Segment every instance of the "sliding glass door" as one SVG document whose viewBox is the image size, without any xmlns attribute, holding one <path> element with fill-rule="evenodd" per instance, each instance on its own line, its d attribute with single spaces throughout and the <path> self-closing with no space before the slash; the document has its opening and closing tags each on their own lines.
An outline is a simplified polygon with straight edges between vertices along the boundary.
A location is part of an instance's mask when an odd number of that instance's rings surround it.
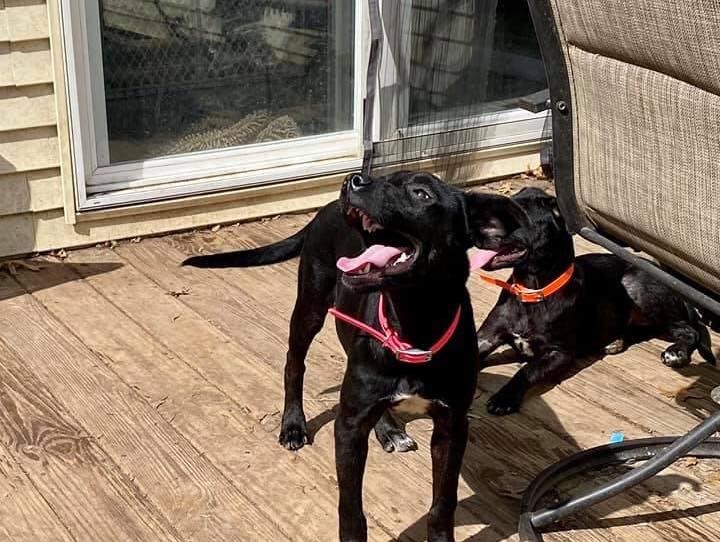
<svg viewBox="0 0 720 542">
<path fill-rule="evenodd" d="M 77 169 L 82 176 L 80 207 L 93 207 L 147 200 L 196 191 L 207 191 L 339 170 L 356 165 L 361 145 L 358 128 L 359 94 L 359 26 L 356 21 L 356 0 L 81 0 L 65 0 L 63 13 L 70 54 L 72 101 Z"/>
<path fill-rule="evenodd" d="M 72 146 L 78 209 L 82 211 L 239 188 L 350 170 L 360 167 L 362 152 L 361 124 L 369 25 L 365 0 L 61 0 L 70 100 Z M 525 3 L 506 0 L 385 0 L 381 2 L 385 41 L 375 130 L 379 162 L 403 161 L 540 140 L 546 116 L 518 109 L 522 98 L 546 87 L 542 63 Z"/>
</svg>

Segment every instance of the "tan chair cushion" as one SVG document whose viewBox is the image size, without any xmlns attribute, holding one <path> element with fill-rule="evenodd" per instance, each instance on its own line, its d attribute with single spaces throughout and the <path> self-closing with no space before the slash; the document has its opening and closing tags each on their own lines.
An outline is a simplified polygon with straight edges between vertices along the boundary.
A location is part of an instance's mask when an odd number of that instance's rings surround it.
<svg viewBox="0 0 720 542">
<path fill-rule="evenodd" d="M 612 234 L 645 251 L 711 289 L 720 293 L 720 95 L 720 2 L 695 1 L 692 9 L 654 0 L 630 1 L 553 0 L 569 66 L 574 107 L 575 182 L 578 199 L 590 218 Z M 714 20 L 715 27 L 711 33 L 709 26 Z"/>
<path fill-rule="evenodd" d="M 568 43 L 589 51 L 661 72 L 715 93 L 720 93 L 720 2 L 716 0 L 692 0 L 684 1 L 662 0 L 555 0 L 561 14 L 562 27 Z"/>
</svg>

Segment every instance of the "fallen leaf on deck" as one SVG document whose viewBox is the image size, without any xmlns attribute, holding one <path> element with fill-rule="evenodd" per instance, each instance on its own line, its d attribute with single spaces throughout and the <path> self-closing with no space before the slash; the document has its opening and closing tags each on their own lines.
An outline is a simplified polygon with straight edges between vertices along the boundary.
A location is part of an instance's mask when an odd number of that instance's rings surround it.
<svg viewBox="0 0 720 542">
<path fill-rule="evenodd" d="M 500 192 L 501 194 L 508 195 L 512 193 L 514 191 L 511 183 L 504 183 L 495 188 L 497 192 Z"/>
<path fill-rule="evenodd" d="M 176 298 L 178 298 L 181 296 L 185 296 L 190 295 L 190 290 L 187 288 L 183 288 L 182 290 L 176 291 L 172 291 L 166 292 L 166 294 Z"/>
<path fill-rule="evenodd" d="M 676 462 L 677 465 L 681 467 L 685 467 L 687 468 L 697 466 L 699 462 L 697 458 L 691 457 L 685 457 L 687 458 L 682 458 Z"/>
<path fill-rule="evenodd" d="M 532 176 L 539 180 L 547 180 L 548 178 L 543 171 L 542 166 L 537 167 L 539 168 L 534 169 L 531 173 Z"/>
</svg>

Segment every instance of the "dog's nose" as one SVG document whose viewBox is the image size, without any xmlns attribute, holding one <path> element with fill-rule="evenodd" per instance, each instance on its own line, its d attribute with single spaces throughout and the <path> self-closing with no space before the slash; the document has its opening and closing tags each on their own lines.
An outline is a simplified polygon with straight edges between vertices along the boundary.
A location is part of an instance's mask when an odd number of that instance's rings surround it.
<svg viewBox="0 0 720 542">
<path fill-rule="evenodd" d="M 351 190 L 356 191 L 371 184 L 373 180 L 369 177 L 365 177 L 359 174 L 355 174 L 350 178 L 349 183 Z"/>
</svg>

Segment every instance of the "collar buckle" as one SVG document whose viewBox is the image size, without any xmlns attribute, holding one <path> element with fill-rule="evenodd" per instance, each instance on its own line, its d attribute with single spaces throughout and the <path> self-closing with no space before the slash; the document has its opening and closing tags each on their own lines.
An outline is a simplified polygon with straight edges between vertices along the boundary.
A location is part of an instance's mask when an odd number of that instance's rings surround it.
<svg viewBox="0 0 720 542">
<path fill-rule="evenodd" d="M 539 290 L 529 291 L 522 291 L 521 289 L 520 293 L 522 302 L 532 303 L 536 303 L 541 302 L 545 300 L 545 296 L 543 291 Z"/>
<path fill-rule="evenodd" d="M 534 290 L 528 289 L 518 283 L 514 283 L 510 285 L 510 289 L 513 295 L 518 298 L 521 302 L 528 303 L 535 303 L 544 301 L 546 297 L 543 290 Z"/>
<path fill-rule="evenodd" d="M 408 348 L 410 349 L 398 350 L 395 353 L 395 357 L 400 361 L 408 363 L 427 363 L 433 358 L 433 352 L 429 350 L 424 350 L 416 348 Z"/>
</svg>

